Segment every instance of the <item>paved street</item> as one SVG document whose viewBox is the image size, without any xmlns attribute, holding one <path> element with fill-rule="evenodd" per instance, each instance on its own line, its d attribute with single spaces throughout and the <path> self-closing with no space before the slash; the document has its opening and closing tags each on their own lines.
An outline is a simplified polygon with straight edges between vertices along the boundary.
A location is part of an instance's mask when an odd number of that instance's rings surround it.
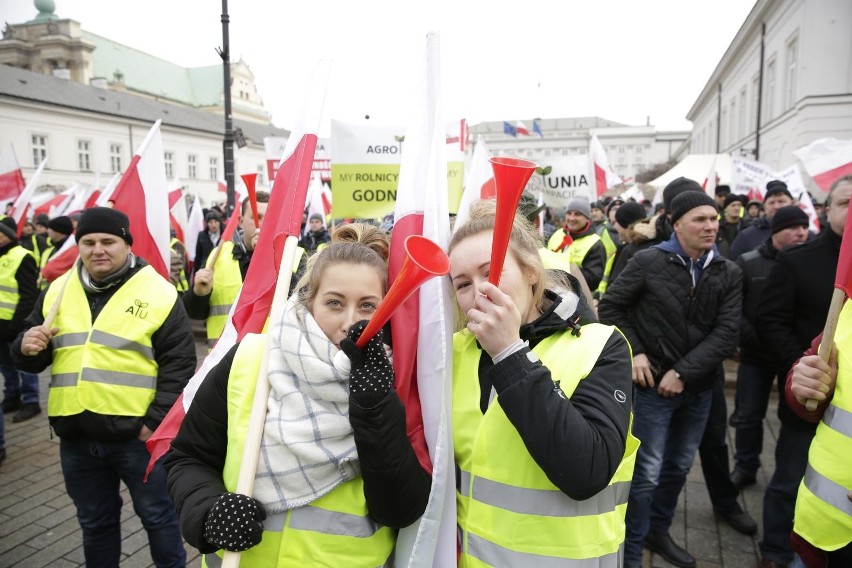
<svg viewBox="0 0 852 568">
<path fill-rule="evenodd" d="M 51 437 L 46 414 L 23 423 L 14 424 L 10 416 L 6 416 L 6 444 L 8 457 L 0 467 L 0 567 L 31 568 L 84 566 L 81 535 L 73 506 L 65 491 L 59 464 L 58 439 Z M 738 534 L 727 525 L 715 519 L 699 466 L 697 462 L 692 470 L 677 513 L 672 533 L 675 540 L 686 545 L 687 549 L 697 558 L 699 567 L 752 568 L 757 558 L 757 539 Z M 147 537 L 132 509 L 131 500 L 124 489 L 122 567 L 153 567 L 147 544 Z M 761 523 L 762 495 L 774 465 L 773 453 L 779 424 L 775 414 L 777 399 L 773 397 L 767 422 L 763 460 L 764 468 L 758 472 L 758 485 L 745 489 L 744 507 Z M 730 411 L 732 407 L 734 365 L 728 367 L 727 397 Z M 669 564 L 646 553 L 645 566 L 663 567 Z M 197 552 L 188 546 L 190 566 L 197 567 L 200 563 Z M 47 374 L 42 375 L 42 392 L 47 393 Z"/>
</svg>

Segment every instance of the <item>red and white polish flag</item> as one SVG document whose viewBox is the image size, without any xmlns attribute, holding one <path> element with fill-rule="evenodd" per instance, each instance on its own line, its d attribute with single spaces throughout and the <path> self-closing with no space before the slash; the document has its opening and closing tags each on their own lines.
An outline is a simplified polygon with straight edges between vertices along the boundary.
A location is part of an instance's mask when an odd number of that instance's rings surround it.
<svg viewBox="0 0 852 568">
<path fill-rule="evenodd" d="M 492 166 L 490 162 L 491 154 L 481 134 L 477 139 L 471 161 L 470 168 L 466 173 L 465 178 L 464 188 L 454 226 L 458 227 L 468 219 L 470 207 L 476 200 L 492 198 L 496 196 L 496 188 Z"/>
<path fill-rule="evenodd" d="M 12 216 L 18 226 L 18 236 L 20 237 L 23 226 L 23 220 L 30 204 L 41 174 L 46 164 L 47 160 L 45 157 L 42 161 L 26 186 L 20 194 L 15 200 L 13 205 Z"/>
<path fill-rule="evenodd" d="M 132 250 L 134 254 L 143 258 L 164 278 L 169 279 L 170 253 L 169 209 L 168 200 L 168 183 L 166 178 L 162 139 L 160 129 L 161 120 L 157 120 L 146 136 L 111 196 L 114 208 L 123 212 L 129 217 L 131 234 L 133 238 Z"/>
<path fill-rule="evenodd" d="M 0 156 L 0 201 L 11 201 L 18 197 L 25 188 L 26 184 L 13 147 L 10 143 Z"/>
<path fill-rule="evenodd" d="M 806 146 L 792 152 L 802 163 L 805 169 L 816 184 L 824 191 L 828 191 L 832 183 L 839 178 L 848 175 L 852 175 L 852 140 L 843 140 L 832 138 L 821 138 Z"/>
<path fill-rule="evenodd" d="M 610 188 L 622 182 L 621 177 L 614 172 L 610 165 L 605 151 L 603 147 L 595 134 L 593 134 L 590 141 L 590 150 L 589 152 L 593 165 L 595 179 L 596 195 L 598 198 L 602 195 Z"/>
<path fill-rule="evenodd" d="M 159 458 L 165 455 L 178 431 L 198 389 L 209 372 L 239 340 L 249 333 L 260 333 L 268 318 L 278 276 L 284 242 L 289 235 L 298 237 L 315 153 L 322 110 L 330 72 L 330 61 L 320 61 L 307 93 L 305 106 L 299 122 L 292 131 L 270 192 L 270 199 L 253 258 L 261 262 L 251 262 L 242 287 L 234 303 L 221 336 L 185 388 L 183 392 L 146 444 L 151 456 L 148 466 L 148 473 Z M 195 203 L 194 209 L 200 210 L 200 203 Z M 238 217 L 239 207 L 235 211 Z"/>
<path fill-rule="evenodd" d="M 448 278 L 434 278 L 429 280 L 396 311 L 391 319 L 397 392 L 405 406 L 408 434 L 421 465 L 432 470 L 432 488 L 426 510 L 420 520 L 398 533 L 395 565 L 411 567 L 454 566 L 456 562 L 456 530 L 454 462 L 451 429 L 452 343 L 453 310 Z M 405 257 L 403 244 L 407 236 L 414 234 L 426 236 L 446 250 L 449 242 L 448 199 L 445 147 L 446 130 L 440 107 L 440 48 L 438 34 L 428 34 L 427 39 L 425 85 L 415 121 L 408 130 L 401 160 L 389 266 L 389 278 L 391 283 L 399 272 Z"/>
</svg>

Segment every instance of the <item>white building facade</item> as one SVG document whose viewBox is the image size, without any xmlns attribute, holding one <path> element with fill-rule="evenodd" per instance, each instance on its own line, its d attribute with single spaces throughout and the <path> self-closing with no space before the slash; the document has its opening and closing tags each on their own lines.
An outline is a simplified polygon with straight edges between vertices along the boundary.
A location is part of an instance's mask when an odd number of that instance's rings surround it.
<svg viewBox="0 0 852 568">
<path fill-rule="evenodd" d="M 178 178 L 189 193 L 198 193 L 205 205 L 225 201 L 225 194 L 218 190 L 220 180 L 224 180 L 223 148 L 224 120 L 222 115 L 81 84 L 0 64 L 0 152 L 12 144 L 26 179 L 30 179 L 41 159 L 47 157 L 47 163 L 39 185 L 61 190 L 75 183 L 94 184 L 98 176 L 102 187 L 116 173 L 124 171 L 153 123 L 160 118 L 167 178 Z M 288 136 L 287 131 L 271 126 L 235 119 L 235 126 L 242 129 L 248 146 L 234 149 L 236 175 L 258 172 L 258 189 L 267 187 L 266 162 L 263 138 L 267 136 Z"/>
<path fill-rule="evenodd" d="M 675 157 L 679 150 L 689 138 L 689 131 L 659 131 L 653 126 L 629 126 L 599 117 L 574 117 L 576 118 L 534 119 L 540 127 L 541 136 L 532 131 L 533 120 L 522 121 L 531 134 L 514 136 L 504 133 L 504 122 L 488 122 L 475 125 L 470 129 L 474 139 L 480 134 L 494 155 L 511 155 L 544 164 L 552 157 L 588 154 L 591 136 L 596 135 L 604 148 L 613 170 L 628 182 L 641 172 L 656 164 L 664 163 Z"/>
<path fill-rule="evenodd" d="M 852 3 L 848 0 L 758 0 L 686 117 L 694 124 L 688 154 L 728 153 L 759 161 L 780 170 L 797 162 L 792 151 L 822 137 L 852 139 Z"/>
</svg>

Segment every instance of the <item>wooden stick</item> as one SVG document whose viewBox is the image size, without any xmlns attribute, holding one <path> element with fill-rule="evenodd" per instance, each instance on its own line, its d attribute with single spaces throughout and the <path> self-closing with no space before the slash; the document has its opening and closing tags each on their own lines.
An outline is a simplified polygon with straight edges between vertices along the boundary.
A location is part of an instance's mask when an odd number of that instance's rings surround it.
<svg viewBox="0 0 852 568">
<path fill-rule="evenodd" d="M 58 313 L 61 301 L 64 295 L 64 292 L 68 282 L 73 275 L 74 274 L 68 274 L 64 279 L 62 283 L 55 299 L 44 321 L 43 325 L 49 330 Z M 74 262 L 70 271 L 76 270 L 77 265 L 79 261 L 79 254 Z"/>
<path fill-rule="evenodd" d="M 844 291 L 838 288 L 834 288 L 821 342 L 818 350 L 818 354 L 823 361 L 828 362 L 830 358 L 838 321 L 846 297 Z M 818 405 L 818 401 L 814 399 L 808 399 L 805 405 L 808 411 L 814 412 Z"/>
<path fill-rule="evenodd" d="M 269 394 L 269 384 L 267 373 L 271 341 L 267 341 L 260 367 L 245 443 L 244 451 L 236 488 L 237 493 L 251 496 L 253 489 L 267 409 L 267 401 Z M 270 319 L 281 312 L 288 295 L 292 274 L 292 267 L 297 250 L 298 240 L 296 236 L 291 235 L 287 237 L 280 265 L 280 270 L 270 311 Z M 225 551 L 222 566 L 224 568 L 236 568 L 240 561 L 240 552 Z"/>
</svg>

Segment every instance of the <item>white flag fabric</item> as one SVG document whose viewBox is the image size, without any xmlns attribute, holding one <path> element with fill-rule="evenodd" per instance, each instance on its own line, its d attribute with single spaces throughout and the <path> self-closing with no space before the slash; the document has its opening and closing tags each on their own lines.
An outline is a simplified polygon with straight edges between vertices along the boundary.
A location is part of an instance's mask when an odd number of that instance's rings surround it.
<svg viewBox="0 0 852 568">
<path fill-rule="evenodd" d="M 187 253 L 190 259 L 194 264 L 195 258 L 198 237 L 199 233 L 205 229 L 204 215 L 198 194 L 195 194 L 193 204 L 187 220 L 186 239 Z"/>
<path fill-rule="evenodd" d="M 14 202 L 12 213 L 13 218 L 19 226 L 24 218 L 26 212 L 29 206 L 36 188 L 41 174 L 48 160 L 44 158 L 24 189 Z"/>
<path fill-rule="evenodd" d="M 394 361 L 398 390 L 409 414 L 413 408 L 408 404 L 413 400 L 398 387 L 412 379 L 416 379 L 424 432 L 432 467 L 432 487 L 426 510 L 420 520 L 399 532 L 395 558 L 396 566 L 414 568 L 448 567 L 456 565 L 456 500 L 451 415 L 452 361 L 452 304 L 449 279 L 434 278 L 427 281 L 394 315 L 391 326 L 393 335 Z M 440 51 L 438 34 L 430 33 L 427 37 L 425 87 L 413 123 L 407 131 L 401 164 L 391 245 L 390 274 L 395 277 L 402 263 L 404 237 L 413 234 L 422 234 L 446 250 L 449 242 L 448 199 L 445 148 L 446 131 L 440 108 Z M 405 366 L 405 360 L 415 367 Z M 413 441 L 416 453 L 419 446 Z"/>
<path fill-rule="evenodd" d="M 496 196 L 493 168 L 490 162 L 491 154 L 484 139 L 479 135 L 476 142 L 469 170 L 465 175 L 464 188 L 455 221 L 454 228 L 464 223 L 469 217 L 469 211 L 471 204 L 477 200 Z"/>
<path fill-rule="evenodd" d="M 852 140 L 841 140 L 833 138 L 821 138 L 808 145 L 793 152 L 796 157 L 800 160 L 808 173 L 817 185 L 824 191 L 828 191 L 832 183 L 838 178 L 852 174 Z"/>
</svg>

